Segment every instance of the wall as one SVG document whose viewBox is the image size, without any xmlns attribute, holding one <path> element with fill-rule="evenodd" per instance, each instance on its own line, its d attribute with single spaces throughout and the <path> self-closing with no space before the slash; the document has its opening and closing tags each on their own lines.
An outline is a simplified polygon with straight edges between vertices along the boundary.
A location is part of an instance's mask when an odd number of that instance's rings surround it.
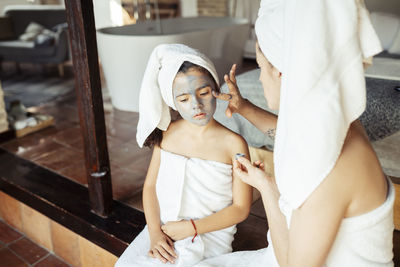
<svg viewBox="0 0 400 267">
<path fill-rule="evenodd" d="M 228 14 L 228 0 L 199 0 L 197 1 L 198 15 L 201 16 L 216 16 L 218 17 L 223 16 L 227 16 Z"/>
<path fill-rule="evenodd" d="M 385 12 L 397 14 L 400 16 L 400 0 L 365 0 L 366 5 L 370 12 L 375 11 Z"/>
<path fill-rule="evenodd" d="M 42 1 L 36 0 L 0 0 L 0 15 L 4 14 L 3 13 L 4 7 L 6 7 L 8 5 L 34 5 L 43 4 L 60 5 L 64 5 L 64 0 L 40 0 Z"/>
<path fill-rule="evenodd" d="M 181 9 L 181 13 L 182 17 L 194 17 L 198 16 L 197 1 L 198 0 L 180 0 Z"/>
<path fill-rule="evenodd" d="M 8 5 L 25 5 L 30 4 L 26 1 L 28 0 L 0 0 L 0 13 L 2 16 L 4 8 L 4 7 Z"/>
</svg>

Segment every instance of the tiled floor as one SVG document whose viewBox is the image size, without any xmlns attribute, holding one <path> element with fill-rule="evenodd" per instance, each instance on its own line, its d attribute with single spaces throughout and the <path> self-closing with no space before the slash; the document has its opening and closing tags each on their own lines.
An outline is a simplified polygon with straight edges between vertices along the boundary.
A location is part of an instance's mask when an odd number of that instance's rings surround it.
<svg viewBox="0 0 400 267">
<path fill-rule="evenodd" d="M 24 266 L 47 267 L 66 267 L 70 266 L 53 254 L 44 248 L 38 245 L 16 230 L 5 223 L 4 221 L 0 220 L 0 267 L 20 267 Z"/>
</svg>

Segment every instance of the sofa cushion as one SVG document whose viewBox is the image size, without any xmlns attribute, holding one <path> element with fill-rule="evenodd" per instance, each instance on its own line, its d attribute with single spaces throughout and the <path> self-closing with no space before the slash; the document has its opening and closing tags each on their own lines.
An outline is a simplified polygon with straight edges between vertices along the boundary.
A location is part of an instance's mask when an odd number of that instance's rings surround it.
<svg viewBox="0 0 400 267">
<path fill-rule="evenodd" d="M 8 60 L 22 62 L 33 62 L 31 61 L 40 62 L 46 59 L 48 57 L 54 55 L 55 51 L 55 46 L 35 47 L 35 42 L 24 42 L 15 40 L 17 41 L 0 41 L 0 54 L 1 60 L 7 61 Z"/>
<path fill-rule="evenodd" d="M 56 25 L 67 21 L 65 8 L 61 7 L 43 6 L 39 6 L 29 5 L 23 8 L 25 6 L 14 6 L 10 5 L 5 7 L 4 11 L 6 15 L 12 18 L 13 23 L 14 31 L 17 36 L 21 35 L 25 30 L 28 25 L 33 21 L 49 29 Z"/>
<path fill-rule="evenodd" d="M 6 16 L 7 17 L 0 17 L 0 40 L 9 40 L 16 39 L 16 35 L 14 31 L 13 30 L 12 22 L 11 18 Z"/>
<path fill-rule="evenodd" d="M 35 47 L 45 47 L 52 46 L 54 44 L 55 38 L 53 35 L 45 34 L 46 33 L 42 33 L 37 36 L 36 37 L 34 41 Z"/>
</svg>

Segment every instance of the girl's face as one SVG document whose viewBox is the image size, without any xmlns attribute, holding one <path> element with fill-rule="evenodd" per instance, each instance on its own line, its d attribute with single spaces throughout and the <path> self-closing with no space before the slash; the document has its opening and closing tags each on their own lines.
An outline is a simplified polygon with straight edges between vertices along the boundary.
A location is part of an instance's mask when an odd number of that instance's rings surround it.
<svg viewBox="0 0 400 267">
<path fill-rule="evenodd" d="M 264 91 L 264 97 L 266 98 L 269 108 L 273 110 L 278 110 L 279 108 L 280 98 L 281 76 L 280 72 L 271 64 L 263 54 L 259 48 L 257 43 L 256 48 L 256 59 L 261 71 L 259 79 L 261 81 Z"/>
<path fill-rule="evenodd" d="M 209 76 L 191 67 L 186 73 L 178 73 L 175 78 L 173 84 L 173 94 L 175 106 L 182 118 L 196 125 L 203 126 L 207 124 L 211 120 L 216 109 L 216 100 L 212 94 L 212 90 L 215 90 L 215 83 Z"/>
</svg>

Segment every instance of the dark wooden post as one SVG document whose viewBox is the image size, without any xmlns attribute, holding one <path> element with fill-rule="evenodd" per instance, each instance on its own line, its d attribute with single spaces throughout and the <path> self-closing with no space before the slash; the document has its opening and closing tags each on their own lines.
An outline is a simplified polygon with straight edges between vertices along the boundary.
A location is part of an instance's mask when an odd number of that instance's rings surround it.
<svg viewBox="0 0 400 267">
<path fill-rule="evenodd" d="M 101 90 L 101 84 L 99 72 L 98 57 L 94 16 L 92 0 L 65 0 L 66 11 L 69 30 L 71 48 L 75 78 L 75 84 L 80 120 L 81 132 L 83 137 L 87 175 L 90 199 L 93 211 L 100 216 L 107 216 L 110 212 L 112 200 L 112 190 L 109 159 L 108 154 L 102 95 Z"/>
</svg>

